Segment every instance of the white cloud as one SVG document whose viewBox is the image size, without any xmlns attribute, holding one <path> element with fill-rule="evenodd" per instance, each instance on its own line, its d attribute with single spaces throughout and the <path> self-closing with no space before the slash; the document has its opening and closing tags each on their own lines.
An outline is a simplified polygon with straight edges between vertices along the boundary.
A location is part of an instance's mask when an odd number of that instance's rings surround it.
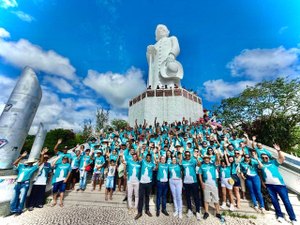
<svg viewBox="0 0 300 225">
<path fill-rule="evenodd" d="M 209 80 L 205 82 L 204 81 L 203 87 L 204 85 L 205 91 L 204 96 L 206 100 L 213 102 L 223 98 L 227 98 L 232 97 L 238 94 L 244 90 L 247 86 L 251 86 L 255 85 L 255 81 L 247 81 L 231 82 L 227 82 L 222 79 L 217 79 L 219 80 Z"/>
<path fill-rule="evenodd" d="M 113 107 L 118 108 L 128 108 L 128 101 L 132 98 L 144 91 L 146 87 L 145 81 L 143 79 L 141 70 L 131 67 L 125 74 L 113 73 L 112 72 L 102 73 L 93 70 L 89 70 L 87 76 L 84 80 L 83 83 L 87 86 L 91 88 L 106 99 L 108 103 L 110 103 Z"/>
<path fill-rule="evenodd" d="M 0 28 L 0 38 L 9 38 L 10 37 L 10 33 L 5 29 L 1 27 Z"/>
<path fill-rule="evenodd" d="M 22 11 L 12 11 L 11 13 L 15 14 L 18 18 L 26 22 L 31 22 L 36 19 L 32 16 Z"/>
<path fill-rule="evenodd" d="M 22 39 L 16 42 L 10 41 L 5 40 L 0 38 L 0 56 L 8 63 L 20 68 L 24 68 L 25 66 L 29 66 L 38 71 L 42 71 L 46 73 L 55 75 L 60 76 L 67 79 L 76 79 L 75 69 L 70 63 L 69 59 L 60 55 L 52 50 L 47 51 L 43 50 L 40 46 L 32 44 L 28 40 Z"/>
<path fill-rule="evenodd" d="M 61 98 L 47 87 L 42 85 L 43 96 L 29 133 L 32 134 L 36 133 L 40 122 L 43 122 L 47 130 L 58 128 L 71 129 L 77 132 L 82 130 L 82 124 L 85 119 L 90 119 L 95 120 L 95 116 L 96 110 L 99 105 L 94 98 Z M 0 99 L 0 114 L 1 114 L 8 99 L 17 81 L 6 76 L 0 74 L 0 88 L 1 92 Z M 126 113 L 121 111 L 115 110 L 110 111 L 110 119 L 117 118 L 127 119 Z"/>
<path fill-rule="evenodd" d="M 44 79 L 44 81 L 48 82 L 54 86 L 54 87 L 58 88 L 58 90 L 64 93 L 67 93 L 74 94 L 73 87 L 73 86 L 68 83 L 65 79 L 61 78 L 53 77 L 49 76 L 45 76 Z"/>
<path fill-rule="evenodd" d="M 263 79 L 269 79 L 276 78 L 280 76 L 299 76 L 300 72 L 299 66 L 300 66 L 299 60 L 300 50 L 299 48 L 294 48 L 286 49 L 281 46 L 280 47 L 271 49 L 255 49 L 251 50 L 247 49 L 243 50 L 240 55 L 236 56 L 227 66 L 231 71 L 232 76 L 241 77 L 247 77 L 254 80 L 259 81 Z"/>
<path fill-rule="evenodd" d="M 11 7 L 13 8 L 18 6 L 18 4 L 16 0 L 0 0 L 0 7 L 6 9 Z"/>
</svg>

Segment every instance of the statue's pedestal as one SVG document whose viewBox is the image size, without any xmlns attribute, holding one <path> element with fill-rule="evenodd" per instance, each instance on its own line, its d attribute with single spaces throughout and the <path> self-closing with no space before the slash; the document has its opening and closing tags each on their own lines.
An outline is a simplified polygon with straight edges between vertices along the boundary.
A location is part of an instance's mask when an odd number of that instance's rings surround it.
<svg viewBox="0 0 300 225">
<path fill-rule="evenodd" d="M 170 123 L 176 121 L 181 121 L 184 116 L 188 121 L 190 117 L 192 121 L 200 120 L 198 119 L 203 116 L 203 112 L 202 99 L 198 96 L 182 88 L 175 88 L 171 89 L 164 89 L 148 90 L 144 92 L 138 96 L 129 101 L 129 122 L 130 126 L 134 126 L 136 118 L 138 124 L 143 124 L 144 119 L 146 119 L 147 123 L 153 125 L 155 117 L 157 117 L 157 120 L 161 125 L 164 120 Z"/>
</svg>

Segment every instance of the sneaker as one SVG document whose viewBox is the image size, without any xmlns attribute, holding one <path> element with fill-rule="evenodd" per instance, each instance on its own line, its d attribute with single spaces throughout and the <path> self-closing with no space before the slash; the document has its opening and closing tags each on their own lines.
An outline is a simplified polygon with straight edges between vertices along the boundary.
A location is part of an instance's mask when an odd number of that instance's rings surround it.
<svg viewBox="0 0 300 225">
<path fill-rule="evenodd" d="M 174 217 L 177 217 L 179 215 L 178 211 L 175 211 L 173 214 Z"/>
<path fill-rule="evenodd" d="M 190 218 L 193 216 L 193 212 L 189 209 L 187 213 L 187 217 Z"/>
<path fill-rule="evenodd" d="M 257 207 L 259 206 L 255 206 L 254 208 L 256 212 L 260 212 L 259 208 Z"/>
<path fill-rule="evenodd" d="M 223 209 L 227 209 L 227 206 L 225 202 L 224 201 L 220 207 Z"/>
<path fill-rule="evenodd" d="M 209 215 L 206 211 L 203 216 L 203 219 L 206 220 L 209 216 Z"/>
<path fill-rule="evenodd" d="M 231 211 L 235 211 L 235 208 L 233 204 L 231 204 L 229 210 Z"/>
<path fill-rule="evenodd" d="M 28 209 L 29 211 L 33 211 L 34 208 L 33 207 L 29 207 Z"/>
<path fill-rule="evenodd" d="M 125 199 L 124 197 L 123 202 L 127 201 L 127 196 L 125 196 Z"/>
<path fill-rule="evenodd" d="M 76 190 L 76 191 L 80 191 L 82 189 L 79 188 L 77 189 Z"/>
<path fill-rule="evenodd" d="M 260 209 L 262 214 L 265 214 L 265 210 L 266 212 L 265 208 L 261 207 L 263 208 Z"/>
<path fill-rule="evenodd" d="M 281 223 L 285 223 L 286 222 L 283 217 L 279 217 L 278 216 L 277 221 Z"/>
<path fill-rule="evenodd" d="M 300 224 L 296 221 L 298 220 L 293 220 L 291 221 L 292 225 L 298 225 Z"/>
<path fill-rule="evenodd" d="M 158 209 L 156 212 L 156 217 L 159 217 L 160 213 L 160 211 Z"/>
<path fill-rule="evenodd" d="M 199 212 L 197 212 L 196 215 L 197 220 L 200 221 L 201 220 L 201 216 Z"/>
<path fill-rule="evenodd" d="M 183 212 L 179 212 L 178 216 L 180 220 L 181 219 L 183 218 L 182 213 Z"/>
</svg>

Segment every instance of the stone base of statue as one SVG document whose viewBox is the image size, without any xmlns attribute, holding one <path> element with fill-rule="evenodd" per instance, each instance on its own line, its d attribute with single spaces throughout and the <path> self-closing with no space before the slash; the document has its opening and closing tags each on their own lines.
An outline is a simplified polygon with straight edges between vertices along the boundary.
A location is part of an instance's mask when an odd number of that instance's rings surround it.
<svg viewBox="0 0 300 225">
<path fill-rule="evenodd" d="M 198 96 L 182 88 L 174 88 L 170 89 L 159 89 L 153 90 L 149 89 L 138 96 L 129 101 L 129 122 L 130 126 L 134 126 L 136 118 L 138 124 L 143 124 L 144 118 L 149 125 L 153 125 L 155 117 L 157 117 L 157 120 L 161 125 L 164 120 L 170 123 L 177 121 L 181 121 L 184 116 L 188 121 L 190 117 L 192 121 L 196 121 L 203 116 L 203 112 L 202 99 Z"/>
</svg>

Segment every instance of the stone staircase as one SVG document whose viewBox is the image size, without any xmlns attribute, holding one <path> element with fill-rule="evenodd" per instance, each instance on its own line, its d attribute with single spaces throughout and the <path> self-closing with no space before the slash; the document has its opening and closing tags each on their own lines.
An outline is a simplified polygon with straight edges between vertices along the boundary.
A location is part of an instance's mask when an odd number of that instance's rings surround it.
<svg viewBox="0 0 300 225">
<path fill-rule="evenodd" d="M 100 192 L 97 185 L 96 190 L 92 191 L 92 184 L 89 182 L 85 191 L 76 191 L 78 184 L 75 186 L 75 190 L 66 191 L 65 196 L 64 204 L 66 207 L 71 206 L 100 206 L 115 207 L 120 208 L 127 209 L 127 202 L 122 202 L 125 196 L 125 192 L 120 192 L 117 190 L 114 192 L 112 200 L 105 200 L 105 184 Z M 250 200 L 241 200 L 241 208 L 233 212 L 238 217 L 265 219 L 275 217 L 275 213 L 272 207 L 264 215 L 256 212 L 251 206 Z M 289 196 L 295 212 L 297 214 L 297 218 L 300 218 L 300 204 L 299 197 L 295 194 L 290 193 Z M 155 202 L 156 200 L 154 194 L 150 198 L 150 211 L 155 214 Z M 173 204 L 167 203 L 167 212 L 173 212 Z M 210 207 L 210 213 L 214 214 L 214 207 L 212 204 Z M 282 210 L 285 214 L 285 208 L 282 202 L 280 201 Z M 52 196 L 48 196 L 48 202 L 52 201 Z M 184 205 L 183 213 L 187 211 L 185 204 Z M 286 213 L 286 218 L 288 221 L 288 216 Z M 229 211 L 227 210 L 221 210 L 224 211 Z"/>
</svg>

